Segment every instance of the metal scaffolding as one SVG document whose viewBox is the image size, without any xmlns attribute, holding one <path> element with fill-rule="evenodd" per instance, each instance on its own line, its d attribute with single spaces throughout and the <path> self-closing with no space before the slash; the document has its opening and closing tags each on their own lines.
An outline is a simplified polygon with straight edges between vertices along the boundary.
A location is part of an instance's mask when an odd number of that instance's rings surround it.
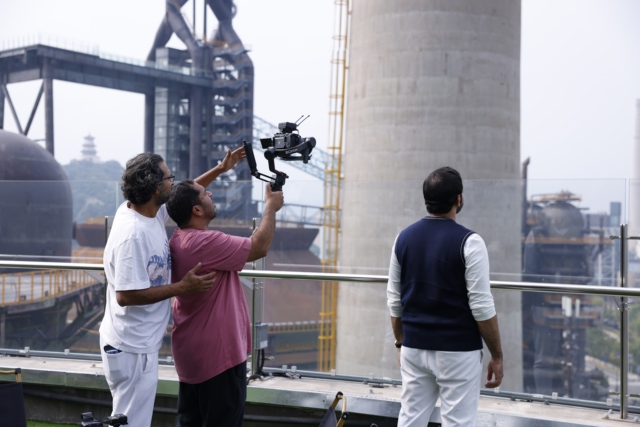
<svg viewBox="0 0 640 427">
<path fill-rule="evenodd" d="M 338 254 L 340 231 L 340 194 L 342 182 L 342 160 L 344 136 L 345 102 L 345 92 L 348 68 L 348 42 L 350 11 L 350 0 L 334 0 L 334 47 L 331 64 L 330 122 L 329 137 L 332 143 L 327 149 L 328 153 L 325 169 L 323 236 L 323 249 L 322 258 L 323 272 L 334 273 L 338 272 Z M 322 288 L 318 361 L 318 370 L 326 372 L 335 369 L 337 300 L 338 286 L 338 281 L 322 281 Z"/>
</svg>

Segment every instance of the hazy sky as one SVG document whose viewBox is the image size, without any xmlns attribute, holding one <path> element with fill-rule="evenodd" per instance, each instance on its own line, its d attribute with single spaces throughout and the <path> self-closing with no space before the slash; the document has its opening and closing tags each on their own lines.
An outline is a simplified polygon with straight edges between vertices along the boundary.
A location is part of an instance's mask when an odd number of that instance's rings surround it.
<svg viewBox="0 0 640 427">
<path fill-rule="evenodd" d="M 580 179 L 631 178 L 635 111 L 635 100 L 640 97 L 640 57 L 637 46 L 640 36 L 640 0 L 522 0 L 521 157 L 531 157 L 530 179 Z M 312 114 L 301 128 L 302 136 L 316 136 L 320 146 L 326 145 L 328 129 L 329 79 L 334 7 L 332 0 L 235 0 L 239 10 L 233 25 L 250 50 L 255 67 L 255 114 L 272 122 L 294 120 L 303 114 Z M 0 0 L 0 42 L 39 33 L 88 45 L 98 45 L 101 51 L 142 59 L 146 56 L 165 10 L 164 0 L 114 0 L 101 2 L 84 0 Z M 122 163 L 143 149 L 143 96 L 57 81 L 54 85 L 56 157 L 63 164 L 79 155 L 84 135 L 91 133 L 96 139 L 99 156 L 104 160 L 115 159 Z M 8 86 L 24 126 L 39 87 L 40 81 Z M 41 104 L 29 137 L 44 138 L 43 108 Z M 15 129 L 8 107 L 5 111 L 6 130 Z M 209 12 L 208 31 L 217 23 Z M 169 46 L 182 47 L 175 36 Z M 191 16 L 190 2 L 182 9 Z M 196 0 L 199 13 L 204 0 Z M 198 17 L 199 32 L 203 28 Z"/>
</svg>

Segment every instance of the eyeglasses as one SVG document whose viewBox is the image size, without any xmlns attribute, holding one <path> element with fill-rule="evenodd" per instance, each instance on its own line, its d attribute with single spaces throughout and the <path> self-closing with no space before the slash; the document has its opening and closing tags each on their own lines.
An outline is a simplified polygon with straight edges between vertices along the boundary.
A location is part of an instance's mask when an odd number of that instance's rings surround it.
<svg viewBox="0 0 640 427">
<path fill-rule="evenodd" d="M 168 180 L 173 183 L 175 179 L 175 175 L 171 175 L 167 177 L 161 179 L 161 181 Z"/>
</svg>

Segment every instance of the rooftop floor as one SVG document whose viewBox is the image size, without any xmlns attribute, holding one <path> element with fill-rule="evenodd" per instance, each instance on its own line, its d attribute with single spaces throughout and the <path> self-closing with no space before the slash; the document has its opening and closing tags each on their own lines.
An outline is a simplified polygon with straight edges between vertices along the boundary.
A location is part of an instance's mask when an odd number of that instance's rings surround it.
<svg viewBox="0 0 640 427">
<path fill-rule="evenodd" d="M 253 380 L 247 389 L 247 402 L 253 404 L 325 411 L 339 390 L 346 396 L 348 413 L 391 418 L 397 418 L 399 412 L 401 387 L 397 386 L 374 387 L 360 382 L 331 379 L 273 377 L 265 381 Z M 581 408 L 550 403 L 520 401 L 482 395 L 480 400 L 477 426 L 621 426 L 633 421 L 617 420 L 618 414 L 612 414 L 608 420 L 603 410 Z M 0 357 L 0 370 L 23 368 L 23 382 L 27 385 L 66 387 L 77 389 L 108 391 L 101 363 L 93 361 L 35 357 Z M 172 365 L 160 365 L 159 370 L 159 381 L 157 394 L 161 396 L 176 397 L 178 392 L 178 377 Z M 439 408 L 437 406 L 430 422 L 440 423 Z"/>
</svg>

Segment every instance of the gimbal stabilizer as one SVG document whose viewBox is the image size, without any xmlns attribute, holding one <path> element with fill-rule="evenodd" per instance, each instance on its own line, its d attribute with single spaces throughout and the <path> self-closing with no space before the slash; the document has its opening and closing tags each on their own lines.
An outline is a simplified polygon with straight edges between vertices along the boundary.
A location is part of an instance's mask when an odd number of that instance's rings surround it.
<svg viewBox="0 0 640 427">
<path fill-rule="evenodd" d="M 282 191 L 282 187 L 289 176 L 283 172 L 276 170 L 274 160 L 276 156 L 275 149 L 276 148 L 270 147 L 264 153 L 269 165 L 269 170 L 275 174 L 274 177 L 263 174 L 258 171 L 252 145 L 243 140 L 243 147 L 244 145 L 247 160 L 250 169 L 251 175 L 262 181 L 270 183 L 272 191 Z"/>
</svg>

